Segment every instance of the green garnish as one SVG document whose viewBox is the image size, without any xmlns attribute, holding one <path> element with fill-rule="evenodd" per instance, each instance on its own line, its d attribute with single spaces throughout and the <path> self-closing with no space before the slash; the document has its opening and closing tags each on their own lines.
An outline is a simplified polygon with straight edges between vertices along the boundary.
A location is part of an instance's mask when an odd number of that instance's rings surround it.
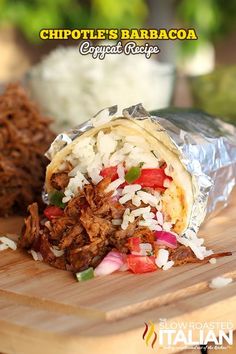
<svg viewBox="0 0 236 354">
<path fill-rule="evenodd" d="M 66 205 L 66 204 L 62 202 L 62 198 L 64 197 L 64 193 L 63 193 L 59 191 L 54 191 L 56 192 L 49 193 L 49 199 L 50 205 L 54 205 L 64 209 Z"/>
<path fill-rule="evenodd" d="M 129 184 L 134 182 L 134 181 L 140 177 L 141 173 L 141 169 L 144 163 L 142 161 L 138 166 L 132 167 L 129 169 L 125 175 L 125 179 L 128 184 L 129 182 Z"/>
<path fill-rule="evenodd" d="M 153 251 L 147 251 L 147 256 L 153 256 L 154 252 L 153 254 Z"/>
<path fill-rule="evenodd" d="M 89 267 L 89 268 L 83 271 L 75 273 L 76 278 L 78 282 L 84 281 L 94 278 L 94 271 L 92 267 Z"/>
</svg>

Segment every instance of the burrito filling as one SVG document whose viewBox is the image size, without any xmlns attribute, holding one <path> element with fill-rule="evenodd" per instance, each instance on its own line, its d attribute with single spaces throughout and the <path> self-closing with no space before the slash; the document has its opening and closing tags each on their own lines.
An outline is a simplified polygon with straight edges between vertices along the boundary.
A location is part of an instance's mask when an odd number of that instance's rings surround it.
<svg viewBox="0 0 236 354">
<path fill-rule="evenodd" d="M 77 272 L 84 271 L 92 267 L 97 275 L 104 275 L 120 269 L 124 270 L 129 269 L 135 273 L 141 273 L 153 271 L 159 268 L 166 270 L 174 266 L 187 263 L 198 262 L 217 256 L 203 246 L 203 239 L 189 240 L 182 236 L 186 222 L 186 198 L 183 189 L 175 180 L 175 171 L 173 166 L 162 158 L 158 150 L 153 150 L 147 137 L 129 134 L 121 134 L 122 130 L 113 127 L 106 131 L 101 130 L 93 136 L 81 137 L 50 176 L 50 187 L 48 191 L 49 204 L 44 211 L 43 217 L 38 215 L 37 204 L 32 204 L 29 208 L 30 216 L 26 219 L 19 245 L 28 249 L 37 257 L 56 267 Z"/>
</svg>

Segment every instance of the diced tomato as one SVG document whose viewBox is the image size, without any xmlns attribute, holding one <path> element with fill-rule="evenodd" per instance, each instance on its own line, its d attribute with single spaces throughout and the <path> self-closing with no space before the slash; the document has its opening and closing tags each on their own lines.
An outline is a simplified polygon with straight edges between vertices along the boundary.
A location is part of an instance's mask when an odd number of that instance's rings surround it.
<svg viewBox="0 0 236 354">
<path fill-rule="evenodd" d="M 138 274 L 155 271 L 157 268 L 157 267 L 155 263 L 155 257 L 153 256 L 138 256 L 130 254 L 128 255 L 127 256 L 127 263 L 128 267 L 133 273 Z"/>
<path fill-rule="evenodd" d="M 149 168 L 145 169 L 142 169 L 141 172 L 141 176 L 133 182 L 133 183 L 141 185 L 143 188 L 148 187 L 156 189 L 162 189 L 164 188 L 163 184 L 165 179 L 169 179 L 170 181 L 172 180 L 171 177 L 167 176 L 162 168 Z"/>
<path fill-rule="evenodd" d="M 64 211 L 60 208 L 56 206 L 48 206 L 44 211 L 44 215 L 50 220 L 51 220 L 56 217 L 59 217 L 64 215 Z"/>
<path fill-rule="evenodd" d="M 128 247 L 131 252 L 133 251 L 136 252 L 140 252 L 140 248 L 141 238 L 137 236 L 138 237 L 130 237 L 128 240 Z"/>
<path fill-rule="evenodd" d="M 102 170 L 101 170 L 100 174 L 103 178 L 108 177 L 112 178 L 111 179 L 111 181 L 113 181 L 117 179 L 118 179 L 117 166 L 110 166 L 112 167 L 107 167 Z"/>
</svg>

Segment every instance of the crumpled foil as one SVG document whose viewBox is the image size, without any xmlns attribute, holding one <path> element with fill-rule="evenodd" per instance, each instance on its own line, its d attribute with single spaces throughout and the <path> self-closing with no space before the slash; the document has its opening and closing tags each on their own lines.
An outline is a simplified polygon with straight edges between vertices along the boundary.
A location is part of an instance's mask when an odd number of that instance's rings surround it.
<svg viewBox="0 0 236 354">
<path fill-rule="evenodd" d="M 188 233 L 197 232 L 206 215 L 211 215 L 227 205 L 230 194 L 236 183 L 236 127 L 226 123 L 216 118 L 212 118 L 207 115 L 199 114 L 196 120 L 196 114 L 189 113 L 187 119 L 180 114 L 172 115 L 167 118 L 152 116 L 145 110 L 141 104 L 138 104 L 125 109 L 119 115 L 117 106 L 113 106 L 100 111 L 95 117 L 100 119 L 105 122 L 122 116 L 125 118 L 131 117 L 138 120 L 150 117 L 154 123 L 159 123 L 171 143 L 170 147 L 177 155 L 192 177 L 194 200 L 190 221 L 187 229 L 184 235 L 188 238 Z M 93 127 L 93 119 L 84 123 L 65 133 L 58 135 L 45 155 L 51 160 L 56 153 L 83 133 Z M 161 129 L 158 125 L 156 129 Z"/>
</svg>

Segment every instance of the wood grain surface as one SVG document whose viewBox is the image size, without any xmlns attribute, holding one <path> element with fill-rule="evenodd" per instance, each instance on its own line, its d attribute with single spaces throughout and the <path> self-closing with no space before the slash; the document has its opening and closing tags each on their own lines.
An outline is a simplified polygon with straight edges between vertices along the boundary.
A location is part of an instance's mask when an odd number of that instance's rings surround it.
<svg viewBox="0 0 236 354">
<path fill-rule="evenodd" d="M 44 263 L 33 261 L 30 255 L 24 252 L 7 250 L 1 252 L 0 263 L 0 351 L 13 354 L 37 354 L 42 352 L 51 354 L 96 353 L 125 353 L 134 354 L 153 353 L 153 349 L 146 345 L 142 338 L 144 327 L 144 322 L 153 321 L 157 327 L 160 318 L 176 321 L 232 321 L 236 329 L 236 283 L 234 282 L 224 288 L 211 290 L 208 285 L 211 279 L 220 275 L 236 278 L 236 190 L 229 206 L 216 217 L 205 223 L 201 229 L 200 235 L 206 239 L 206 245 L 216 252 L 227 251 L 233 251 L 233 256 L 217 260 L 216 264 L 199 265 L 195 264 L 173 268 L 168 271 L 159 271 L 152 273 L 140 275 L 134 275 L 127 272 L 115 274 L 78 284 L 70 273 L 52 268 Z M 0 221 L 0 234 L 9 233 L 13 239 L 17 237 L 14 233 L 18 233 L 23 219 L 17 218 L 11 218 Z M 168 353 L 168 350 L 158 348 L 158 353 Z M 180 349 L 176 348 L 170 352 L 174 353 Z"/>
</svg>

